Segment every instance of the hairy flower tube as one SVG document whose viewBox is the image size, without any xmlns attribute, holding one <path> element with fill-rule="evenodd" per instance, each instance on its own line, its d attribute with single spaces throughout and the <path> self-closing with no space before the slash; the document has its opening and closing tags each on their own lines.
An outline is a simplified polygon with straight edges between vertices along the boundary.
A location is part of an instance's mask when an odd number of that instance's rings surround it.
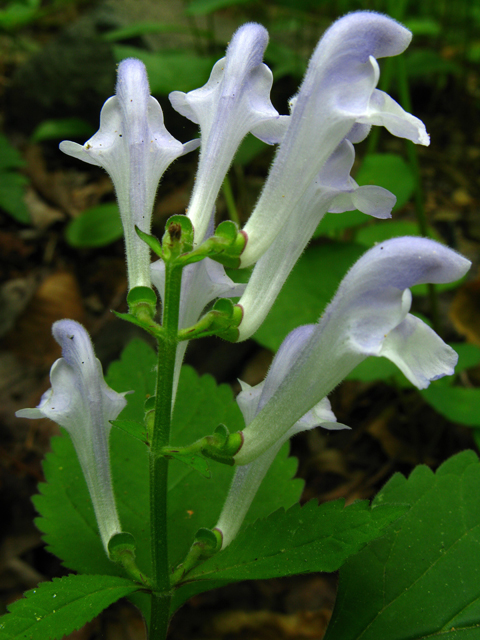
<svg viewBox="0 0 480 640">
<path fill-rule="evenodd" d="M 60 145 L 61 151 L 78 159 L 104 168 L 110 176 L 114 184 L 125 236 L 129 289 L 139 286 L 150 286 L 150 253 L 147 245 L 136 235 L 135 226 L 150 234 L 152 209 L 158 184 L 164 172 L 173 160 L 198 146 L 199 140 L 183 144 L 170 135 L 164 126 L 163 113 L 157 100 L 151 96 L 145 67 L 141 61 L 134 59 L 126 59 L 119 64 L 116 95 L 108 99 L 102 108 L 99 131 L 83 145 L 64 140 Z"/>
<path fill-rule="evenodd" d="M 397 55 L 404 51 L 411 39 L 411 32 L 389 17 L 371 12 L 354 12 L 340 19 L 329 28 L 320 41 L 311 59 L 304 79 L 298 93 L 292 101 L 292 112 L 283 138 L 279 146 L 262 193 L 244 229 L 248 241 L 241 256 L 241 266 L 245 267 L 254 263 L 264 254 L 290 218 L 294 218 L 288 232 L 303 226 L 303 214 L 299 203 L 339 144 L 354 130 L 360 139 L 366 135 L 370 125 L 383 125 L 394 135 L 409 139 L 416 143 L 428 145 L 429 139 L 422 122 L 406 112 L 388 95 L 376 89 L 379 77 L 377 58 Z"/>
<path fill-rule="evenodd" d="M 420 320 L 409 313 L 411 302 L 410 286 L 422 283 L 442 283 L 455 281 L 464 275 L 470 267 L 470 262 L 452 250 L 429 239 L 414 237 L 403 237 L 386 241 L 374 247 L 358 260 L 342 281 L 336 294 L 317 324 L 298 328 L 286 338 L 288 349 L 280 350 L 263 384 L 257 414 L 243 432 L 244 443 L 235 457 L 235 463 L 242 465 L 252 462 L 283 438 L 294 425 L 334 389 L 346 375 L 368 356 L 384 356 L 396 364 L 412 384 L 421 389 L 427 387 L 430 381 L 452 373 L 457 360 L 457 354 L 438 337 L 436 333 Z"/>
<path fill-rule="evenodd" d="M 108 439 L 111 427 L 110 421 L 115 419 L 126 405 L 124 394 L 120 394 L 111 389 L 104 380 L 100 362 L 95 356 L 89 335 L 82 325 L 72 320 L 62 320 L 54 323 L 52 330 L 55 340 L 61 345 L 63 356 L 54 363 L 50 371 L 51 388 L 44 394 L 38 407 L 16 411 L 16 416 L 29 419 L 48 418 L 64 428 L 71 436 L 91 497 L 102 541 L 107 553 L 109 539 L 115 534 L 121 532 L 121 527 L 117 513 L 111 477 Z"/>
<path fill-rule="evenodd" d="M 323 398 L 282 436 L 278 441 L 251 463 L 236 468 L 234 477 L 218 521 L 215 527 L 222 535 L 222 548 L 226 547 L 234 539 L 238 532 L 260 485 L 269 468 L 283 444 L 296 433 L 320 426 L 333 431 L 350 428 L 337 422 L 327 398 Z M 240 380 L 242 390 L 237 397 L 237 401 L 247 425 L 251 423 L 259 411 L 259 405 L 265 381 L 252 388 Z M 292 333 L 283 343 L 272 365 L 271 375 L 275 376 L 275 360 L 281 359 L 286 367 L 286 360 L 291 360 L 295 357 L 298 344 L 297 337 Z"/>
<path fill-rule="evenodd" d="M 199 165 L 194 188 L 187 212 L 194 228 L 196 244 L 200 243 L 206 235 L 210 217 L 220 188 L 238 147 L 245 135 L 250 132 L 268 144 L 277 143 L 284 133 L 287 116 L 280 116 L 271 103 L 269 97 L 273 79 L 270 69 L 262 62 L 263 54 L 268 42 L 268 33 L 260 24 L 248 23 L 238 29 L 232 38 L 225 56 L 214 65 L 208 82 L 202 87 L 186 94 L 177 90 L 169 96 L 174 109 L 200 126 L 201 140 Z"/>
<path fill-rule="evenodd" d="M 254 334 L 263 322 L 279 293 L 289 274 L 311 237 L 326 212 L 339 213 L 355 209 L 377 218 L 388 218 L 396 200 L 395 196 L 384 188 L 371 185 L 359 187 L 350 175 L 355 156 L 353 144 L 346 138 L 339 145 L 291 213 L 282 230 L 275 238 L 272 244 L 256 263 L 244 293 L 238 303 L 242 307 L 243 313 L 239 329 L 238 341 L 245 340 Z M 301 216 L 302 224 L 297 224 Z"/>
</svg>

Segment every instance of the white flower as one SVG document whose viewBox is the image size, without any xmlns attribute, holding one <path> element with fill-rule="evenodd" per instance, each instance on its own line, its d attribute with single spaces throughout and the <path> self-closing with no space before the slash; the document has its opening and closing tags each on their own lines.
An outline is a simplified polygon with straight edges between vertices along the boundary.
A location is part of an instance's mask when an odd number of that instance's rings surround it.
<svg viewBox="0 0 480 640">
<path fill-rule="evenodd" d="M 406 112 L 386 94 L 376 89 L 380 71 L 375 58 L 397 55 L 406 49 L 411 39 L 411 33 L 400 24 L 386 16 L 371 12 L 356 12 L 341 18 L 323 35 L 311 59 L 301 87 L 293 101 L 293 108 L 287 128 L 259 200 L 244 229 L 248 239 L 241 260 L 242 268 L 252 264 L 264 254 L 290 217 L 294 218 L 292 224 L 300 229 L 303 224 L 302 211 L 298 204 L 338 145 L 348 136 L 352 129 L 363 138 L 372 124 L 385 126 L 393 135 L 404 137 L 418 143 L 428 145 L 429 139 L 422 122 Z"/>
<path fill-rule="evenodd" d="M 95 356 L 89 335 L 82 325 L 72 320 L 61 320 L 54 324 L 52 330 L 55 340 L 61 345 L 63 356 L 54 363 L 51 369 L 50 376 L 52 387 L 43 396 L 37 408 L 25 409 L 16 412 L 17 417 L 33 419 L 48 418 L 65 428 L 70 435 L 79 459 L 91 497 L 103 545 L 108 553 L 108 542 L 114 534 L 122 532 L 117 513 L 111 477 L 108 440 L 111 427 L 110 420 L 115 420 L 126 404 L 125 396 L 114 391 L 106 384 L 103 377 L 101 364 Z"/>
<path fill-rule="evenodd" d="M 161 176 L 174 159 L 198 146 L 198 140 L 184 145 L 170 135 L 164 125 L 162 110 L 157 100 L 150 95 L 145 67 L 141 61 L 134 59 L 126 59 L 119 64 L 116 95 L 108 99 L 102 108 L 99 131 L 83 145 L 64 140 L 60 145 L 60 151 L 91 164 L 103 167 L 109 174 L 115 186 L 125 237 L 129 287 L 150 286 L 150 249 L 136 234 L 135 225 L 145 232 L 150 233 L 152 211 L 156 192 Z"/>
<path fill-rule="evenodd" d="M 244 293 L 238 303 L 243 309 L 242 321 L 239 326 L 239 341 L 245 340 L 254 334 L 263 322 L 271 308 L 289 274 L 311 237 L 326 212 L 338 213 L 356 209 L 377 218 L 388 218 L 396 200 L 395 196 L 385 189 L 371 185 L 359 187 L 350 176 L 355 154 L 353 144 L 346 138 L 337 148 L 325 164 L 313 183 L 309 187 L 290 214 L 282 230 L 267 250 L 256 263 Z"/>
<path fill-rule="evenodd" d="M 188 215 L 194 227 L 195 243 L 199 244 L 205 238 L 211 213 L 220 188 L 239 144 L 247 133 L 251 132 L 257 137 L 270 144 L 278 141 L 284 133 L 285 117 L 281 117 L 271 104 L 269 96 L 273 80 L 270 69 L 261 61 L 268 42 L 268 33 L 260 24 L 248 23 L 238 29 L 232 39 L 225 56 L 215 64 L 206 85 L 187 94 L 177 91 L 170 94 L 172 105 L 181 114 L 200 125 L 201 135 L 201 146 L 198 172 L 188 210 Z"/>
</svg>

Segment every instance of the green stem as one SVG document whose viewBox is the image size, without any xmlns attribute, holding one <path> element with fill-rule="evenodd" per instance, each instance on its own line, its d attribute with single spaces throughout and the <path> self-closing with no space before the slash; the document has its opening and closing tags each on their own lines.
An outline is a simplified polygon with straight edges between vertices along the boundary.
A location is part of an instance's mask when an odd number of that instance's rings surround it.
<svg viewBox="0 0 480 640">
<path fill-rule="evenodd" d="M 150 453 L 150 494 L 152 579 L 155 591 L 152 595 L 151 606 L 150 640 L 164 640 L 168 627 L 171 597 L 167 537 L 167 502 L 168 460 L 161 456 L 161 449 L 169 444 L 172 408 L 174 371 L 176 354 L 182 268 L 171 265 L 167 262 L 165 266 L 166 272 L 163 317 L 164 336 L 158 341 L 158 353 L 154 427 Z"/>
<path fill-rule="evenodd" d="M 236 206 L 230 182 L 228 175 L 226 175 L 223 182 L 222 186 L 223 194 L 225 198 L 227 208 L 230 219 L 234 222 L 241 228 L 241 223 L 238 212 Z"/>
</svg>

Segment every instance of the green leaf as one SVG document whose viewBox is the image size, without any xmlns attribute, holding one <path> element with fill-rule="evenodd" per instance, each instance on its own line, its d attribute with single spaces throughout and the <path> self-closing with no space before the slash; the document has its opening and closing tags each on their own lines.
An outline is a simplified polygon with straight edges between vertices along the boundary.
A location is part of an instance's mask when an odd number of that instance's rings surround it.
<svg viewBox="0 0 480 640">
<path fill-rule="evenodd" d="M 361 246 L 351 243 L 332 243 L 324 245 L 309 247 L 298 261 L 288 278 L 267 317 L 253 338 L 262 345 L 276 351 L 288 333 L 299 325 L 317 322 L 322 312 L 333 296 L 341 280 L 347 271 L 365 250 Z"/>
<path fill-rule="evenodd" d="M 371 509 L 367 501 L 358 502 L 344 509 L 344 499 L 319 505 L 314 499 L 302 507 L 295 505 L 287 511 L 279 510 L 264 520 L 259 520 L 241 534 L 223 551 L 204 562 L 188 574 L 188 579 L 235 581 L 249 579 L 264 579 L 301 573 L 325 571 L 330 572 L 337 570 L 349 556 L 359 551 L 365 544 L 381 535 L 383 529 L 405 512 L 406 507 L 400 505 Z"/>
<path fill-rule="evenodd" d="M 191 53 L 171 51 L 164 51 L 155 53 L 147 52 L 139 48 L 128 46 L 114 46 L 114 56 L 118 62 L 126 58 L 133 57 L 140 59 L 146 66 L 150 84 L 151 93 L 166 95 L 175 90 L 187 92 L 201 86 L 207 82 L 212 68 L 217 60 L 215 56 L 202 56 Z"/>
<path fill-rule="evenodd" d="M 155 33 L 190 33 L 190 29 L 186 26 L 151 22 L 138 22 L 127 26 L 113 30 L 102 35 L 103 39 L 109 42 L 113 42 L 130 39 L 149 34 Z"/>
<path fill-rule="evenodd" d="M 327 213 L 321 221 L 313 235 L 313 239 L 320 236 L 328 236 L 335 237 L 340 232 L 348 228 L 361 226 L 367 224 L 370 218 L 358 210 L 340 213 L 340 214 Z"/>
<path fill-rule="evenodd" d="M 13 147 L 5 136 L 0 133 L 0 173 L 8 169 L 16 169 L 25 166 L 25 162 L 20 154 L 15 147 Z"/>
<path fill-rule="evenodd" d="M 79 118 L 71 117 L 73 118 L 66 118 L 46 120 L 39 124 L 34 131 L 31 137 L 31 142 L 40 142 L 48 140 L 59 140 L 76 138 L 87 139 L 91 137 L 95 131 L 89 123 Z"/>
<path fill-rule="evenodd" d="M 25 597 L 8 606 L 9 613 L 0 619 L 0 634 L 3 640 L 53 640 L 60 639 L 83 626 L 111 604 L 141 588 L 138 584 L 126 579 L 113 576 L 95 575 L 70 575 L 62 578 L 54 578 L 52 582 L 43 582 L 37 588 L 25 593 Z"/>
<path fill-rule="evenodd" d="M 170 452 L 169 457 L 173 458 L 192 468 L 206 478 L 211 478 L 211 474 L 209 466 L 207 461 L 204 457 L 195 455 L 178 452 Z"/>
<path fill-rule="evenodd" d="M 462 74 L 462 66 L 451 60 L 444 58 L 436 51 L 430 48 L 412 50 L 405 54 L 405 60 L 407 75 L 410 78 L 417 78 L 427 76 L 432 77 L 435 73 L 437 76 L 458 75 Z"/>
<path fill-rule="evenodd" d="M 72 246 L 78 248 L 92 248 L 105 246 L 114 242 L 123 236 L 123 229 L 118 207 L 115 203 L 100 204 L 87 210 L 70 222 L 65 231 L 65 236 L 68 243 Z"/>
<path fill-rule="evenodd" d="M 225 8 L 242 4 L 247 4 L 253 0 L 191 0 L 188 5 L 185 11 L 185 14 L 191 16 L 202 15 L 206 15 Z"/>
<path fill-rule="evenodd" d="M 455 373 L 458 374 L 466 369 L 477 366 L 480 362 L 480 347 L 467 343 L 450 343 L 450 346 L 457 352 L 459 359 L 455 369 Z"/>
<path fill-rule="evenodd" d="M 149 442 L 148 441 L 148 436 L 146 426 L 137 422 L 128 420 L 112 420 L 111 423 L 115 428 L 119 428 L 133 437 L 145 443 Z"/>
<path fill-rule="evenodd" d="M 465 388 L 457 386 L 447 386 L 448 382 L 442 383 L 431 384 L 427 389 L 422 390 L 421 393 L 425 400 L 439 413 L 451 421 L 469 426 L 476 427 L 480 426 L 480 388 Z"/>
<path fill-rule="evenodd" d="M 365 226 L 356 233 L 355 238 L 357 242 L 370 248 L 376 244 L 391 238 L 402 236 L 421 236 L 418 225 L 414 222 L 393 220 L 389 219 Z M 428 236 L 441 243 L 441 239 L 433 229 L 429 228 Z"/>
<path fill-rule="evenodd" d="M 44 463 L 45 483 L 40 485 L 40 495 L 35 496 L 34 501 L 40 516 L 37 523 L 51 552 L 60 557 L 67 567 L 85 573 L 122 575 L 122 569 L 108 560 L 99 536 L 92 506 L 81 470 L 69 436 L 52 438 L 52 453 L 48 454 Z M 233 468 L 211 462 L 212 480 L 200 476 L 197 471 L 174 459 L 169 466 L 169 538 L 171 563 L 174 567 L 185 557 L 198 529 L 203 527 L 212 528 L 216 523 L 231 481 Z M 140 572 L 150 574 L 149 520 L 149 477 L 148 450 L 143 443 L 120 429 L 112 429 L 110 439 L 112 473 L 119 515 L 123 529 L 132 534 L 136 542 L 136 557 Z M 184 367 L 180 379 L 172 427 L 172 445 L 185 446 L 214 431 L 220 423 L 226 424 L 231 431 L 243 428 L 243 419 L 228 385 L 217 386 L 211 376 L 199 377 L 190 367 Z M 156 356 L 149 346 L 139 339 L 131 341 L 122 354 L 121 359 L 110 366 L 106 379 L 109 385 L 118 392 L 135 389 L 135 393 L 127 396 L 128 403 L 118 420 L 143 423 L 146 398 L 154 394 Z M 296 458 L 288 458 L 288 443 L 282 449 L 267 474 L 247 515 L 245 526 L 256 518 L 263 517 L 282 506 L 287 508 L 298 501 L 304 483 L 298 479 L 292 480 L 297 468 Z M 176 596 L 174 606 L 178 608 L 192 590 L 182 590 Z M 210 583 L 199 591 L 212 587 Z"/>
<path fill-rule="evenodd" d="M 25 202 L 25 191 L 29 181 L 25 176 L 11 171 L 0 173 L 0 208 L 4 210 L 20 223 L 27 224 L 31 222 L 31 217 Z"/>
<path fill-rule="evenodd" d="M 404 517 L 393 525 L 382 539 L 374 541 L 354 557 L 350 558 L 340 571 L 340 585 L 334 612 L 324 640 L 398 640 L 440 637 L 449 640 L 467 639 L 476 640 L 480 637 L 480 495 L 480 467 L 477 455 L 471 451 L 465 451 L 449 459 L 434 473 L 424 465 L 416 468 L 407 480 L 400 474 L 394 475 L 374 501 L 374 505 L 387 505 L 401 502 L 409 504 L 410 508 Z"/>
<path fill-rule="evenodd" d="M 415 178 L 409 165 L 405 162 L 401 156 L 395 154 L 379 153 L 366 155 L 358 172 L 355 177 L 355 179 L 359 185 L 373 185 L 380 186 L 390 191 L 396 196 L 397 200 L 394 210 L 400 209 L 410 198 L 413 194 L 415 183 Z"/>
</svg>

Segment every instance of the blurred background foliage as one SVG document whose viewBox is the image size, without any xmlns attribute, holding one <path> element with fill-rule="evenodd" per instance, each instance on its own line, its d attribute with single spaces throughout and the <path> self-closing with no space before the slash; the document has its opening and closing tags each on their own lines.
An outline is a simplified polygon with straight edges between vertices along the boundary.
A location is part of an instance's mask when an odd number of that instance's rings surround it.
<svg viewBox="0 0 480 640">
<path fill-rule="evenodd" d="M 39 552 L 39 535 L 24 523 L 29 507 L 18 513 L 18 493 L 28 495 L 42 476 L 40 464 L 54 426 L 19 425 L 12 417 L 16 408 L 37 405 L 41 392 L 48 388 L 48 370 L 58 351 L 50 336 L 51 323 L 66 316 L 84 322 L 94 337 L 101 360 L 108 363 L 132 335 L 109 311 L 124 310 L 126 286 L 121 227 L 111 181 L 99 168 L 83 164 L 57 151 L 62 138 L 84 143 L 97 129 L 101 106 L 114 91 L 117 62 L 130 55 L 141 59 L 147 67 L 152 93 L 161 102 L 168 130 L 183 143 L 199 134 L 195 126 L 170 108 L 169 91 L 194 89 L 206 83 L 213 63 L 221 57 L 235 28 L 246 21 L 259 21 L 271 33 L 265 59 L 275 75 L 271 100 L 280 113 L 288 113 L 288 99 L 295 94 L 318 39 L 332 21 L 351 10 L 373 10 L 389 14 L 412 30 L 413 42 L 404 55 L 381 61 L 380 86 L 425 123 L 433 141 L 429 148 L 418 148 L 377 128 L 359 145 L 352 175 L 359 184 L 379 184 L 398 196 L 391 221 L 375 221 L 357 211 L 326 215 L 254 341 L 235 346 L 209 339 L 191 345 L 187 359 L 202 373 L 209 372 L 235 386 L 237 376 L 254 385 L 263 378 L 273 355 L 287 333 L 297 325 L 316 321 L 348 268 L 369 246 L 388 238 L 405 234 L 430 236 L 466 254 L 474 264 L 467 284 L 436 288 L 424 286 L 415 288 L 414 311 L 424 316 L 461 354 L 456 374 L 419 393 L 384 359 L 368 359 L 333 396 L 332 401 L 339 420 L 355 428 L 351 435 L 312 432 L 294 441 L 294 452 L 300 457 L 300 474 L 308 480 L 305 498 L 370 497 L 395 469 L 406 472 L 421 461 L 435 466 L 456 451 L 480 443 L 480 281 L 477 276 L 480 239 L 480 124 L 480 0 L 188 0 L 0 0 L 0 268 L 0 402 L 0 506 L 15 530 L 26 526 L 32 538 L 16 547 L 13 556 L 27 561 L 16 581 L 0 562 L 0 591 L 18 591 L 57 571 Z M 249 135 L 240 147 L 221 191 L 217 209 L 218 221 L 229 217 L 242 225 L 249 217 L 275 151 Z M 196 153 L 179 159 L 163 177 L 154 211 L 153 231 L 161 237 L 166 218 L 185 211 L 195 174 Z M 234 279 L 246 281 L 249 271 L 229 273 Z M 0 526 L 0 534 L 13 535 L 9 524 Z"/>
</svg>

